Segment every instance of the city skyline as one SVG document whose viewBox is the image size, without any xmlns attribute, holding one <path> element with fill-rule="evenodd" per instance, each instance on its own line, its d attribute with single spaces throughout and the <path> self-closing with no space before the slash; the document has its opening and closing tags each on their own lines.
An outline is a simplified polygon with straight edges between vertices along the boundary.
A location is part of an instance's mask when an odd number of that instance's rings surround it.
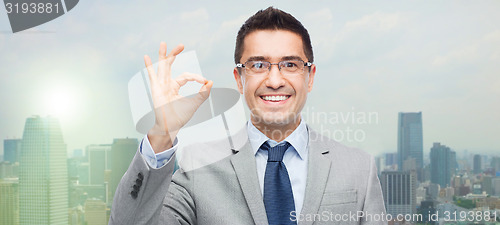
<svg viewBox="0 0 500 225">
<path fill-rule="evenodd" d="M 428 166 L 432 164 L 432 160 L 442 161 L 451 165 L 450 168 L 462 169 L 466 169 L 473 174 L 488 172 L 487 169 L 492 169 L 494 173 L 496 170 L 500 175 L 500 153 L 480 153 L 472 151 L 463 150 L 462 154 L 457 154 L 455 148 L 442 144 L 439 142 L 434 142 L 432 147 L 428 148 L 428 152 L 423 155 L 423 166 Z M 128 159 L 133 157 L 142 138 L 137 139 L 127 137 L 123 138 L 114 138 L 108 142 L 98 144 L 94 143 L 90 144 L 86 144 L 83 148 L 68 150 L 65 153 L 67 159 L 86 157 L 87 159 L 94 158 L 105 163 L 97 168 L 88 168 L 90 174 L 94 171 L 104 171 L 111 170 L 113 166 L 117 170 L 124 172 L 128 166 L 128 162 L 124 162 L 120 161 L 120 165 L 111 163 L 114 156 Z M 3 139 L 4 146 L 9 146 L 13 151 L 9 153 L 11 157 L 17 157 L 17 164 L 20 160 L 20 154 L 23 138 L 19 139 Z M 389 161 L 383 161 L 384 165 L 396 165 L 395 169 L 389 169 L 386 171 L 394 171 L 398 170 L 400 162 L 397 152 L 384 152 L 373 157 L 382 158 L 390 157 Z M 35 116 L 26 118 L 26 122 L 37 119 L 59 121 L 56 117 L 49 116 L 45 117 Z M 89 178 L 88 183 L 91 184 L 97 183 L 105 179 L 101 174 L 99 178 Z M 130 148 L 127 153 L 123 152 L 112 151 L 114 148 L 122 150 L 124 146 L 135 146 Z M 461 167 L 459 160 L 465 160 L 469 164 L 467 168 Z M 449 154 L 452 154 L 453 164 L 448 163 Z M 5 158 L 1 158 L 0 162 L 7 162 L 14 163 Z M 408 169 L 402 169 L 405 171 L 413 168 L 411 161 Z M 379 168 L 379 173 L 387 169 L 388 168 Z M 444 163 L 439 162 L 438 165 L 447 167 Z M 94 151 L 98 155 L 91 156 Z M 62 137 L 63 131 L 58 131 Z M 382 163 L 377 161 L 377 166 Z M 56 126 L 60 126 L 58 121 Z M 479 158 L 479 167 L 477 165 Z M 421 115 L 421 111 L 417 114 Z M 64 146 L 68 145 L 64 142 Z M 402 116 L 399 113 L 399 118 Z M 26 134 L 26 130 L 23 132 Z"/>
<path fill-rule="evenodd" d="M 84 151 L 75 149 L 75 156 L 66 157 L 65 144 L 63 138 L 64 134 L 60 130 L 57 118 L 35 116 L 27 118 L 23 137 L 20 144 L 10 140 L 4 140 L 4 144 L 22 147 L 17 150 L 30 153 L 20 154 L 19 163 L 9 165 L 19 169 L 5 169 L 6 165 L 0 162 L 0 194 L 8 196 L 0 202 L 0 214 L 8 215 L 5 221 L 15 224 L 33 223 L 26 215 L 26 206 L 29 205 L 31 214 L 40 216 L 40 209 L 34 209 L 37 204 L 46 210 L 54 208 L 60 210 L 47 215 L 57 215 L 63 222 L 68 219 L 68 224 L 81 224 L 85 221 L 91 224 L 106 224 L 117 183 L 121 179 L 138 147 L 139 139 L 121 138 L 114 138 L 111 144 L 87 144 Z M 399 171 L 389 168 L 377 163 L 388 214 L 394 218 L 400 214 L 407 215 L 418 213 L 416 209 L 435 210 L 431 207 L 450 207 L 434 202 L 427 198 L 438 200 L 449 199 L 453 196 L 458 196 L 466 201 L 470 198 L 481 198 L 478 204 L 488 204 L 485 199 L 490 195 L 495 196 L 500 196 L 500 157 L 469 153 L 492 163 L 483 163 L 481 174 L 475 174 L 474 167 L 477 163 L 472 159 L 477 157 L 469 158 L 468 166 L 461 168 L 456 165 L 456 154 L 448 147 L 439 143 L 434 143 L 430 153 L 430 173 L 427 173 L 423 182 L 417 182 L 417 176 L 415 171 L 416 165 L 408 166 L 409 170 Z M 34 194 L 33 188 L 40 189 L 51 187 L 43 184 L 34 185 L 31 181 L 27 186 L 27 180 L 40 180 L 36 177 L 45 177 L 49 175 L 51 180 L 57 181 L 63 178 L 70 184 L 61 190 L 61 182 L 50 182 L 58 185 L 57 198 L 41 198 L 41 203 L 35 204 L 32 198 L 38 198 Z M 15 195 L 19 195 L 19 211 L 7 209 L 16 204 Z M 43 167 L 56 169 L 58 173 L 45 173 Z M 4 177 L 4 174 L 13 174 L 16 170 L 20 173 L 18 178 L 10 176 Z M 391 164 L 397 165 L 396 157 L 391 157 Z M 453 210 L 469 210 L 455 205 Z M 54 158 L 50 161 L 55 165 L 47 164 L 46 158 Z M 38 194 L 42 197 L 45 192 L 49 193 L 52 191 L 43 191 Z M 51 200 L 57 203 L 55 207 L 51 207 Z M 66 160 L 60 161 L 62 154 Z M 425 208 L 420 207 L 420 203 L 425 204 Z M 435 180 L 434 175 L 438 175 L 439 179 Z M 44 143 L 52 143 L 48 147 Z M 61 207 L 62 201 L 66 207 Z M 58 163 L 53 159 L 59 159 Z"/>
<path fill-rule="evenodd" d="M 130 162 L 138 147 L 138 139 L 128 138 L 114 138 L 112 144 L 90 144 L 86 146 L 85 151 L 75 150 L 75 156 L 68 156 L 64 139 L 64 135 L 60 128 L 59 120 L 54 117 L 47 117 L 33 116 L 26 119 L 22 138 L 12 140 L 6 139 L 2 140 L 9 150 L 9 161 L 0 161 L 0 216 L 0 222 L 7 225 L 30 224 L 71 224 L 78 225 L 82 224 L 102 225 L 107 224 L 109 217 L 109 210 L 113 201 L 114 192 L 121 178 L 127 169 Z"/>
<path fill-rule="evenodd" d="M 450 146 L 454 152 L 458 152 L 460 156 L 463 153 L 468 153 L 473 154 L 473 153 L 484 156 L 487 155 L 500 156 L 500 152 L 486 152 L 478 151 L 467 149 L 462 149 L 459 147 L 454 146 Z M 67 153 L 68 159 L 72 157 L 74 151 L 80 151 L 92 145 L 110 145 L 114 142 L 112 140 L 102 143 L 90 143 L 71 149 L 67 148 Z M 436 141 L 432 143 L 432 145 L 427 147 L 423 145 L 423 153 L 422 164 L 425 164 L 424 161 L 429 161 L 430 158 L 429 155 L 431 152 L 431 150 L 435 143 L 439 143 L 441 141 Z M 19 145 L 22 139 L 22 135 L 19 137 L 14 136 L 11 138 L 3 138 L 4 142 L 2 146 L 4 149 L 6 145 L 5 140 L 10 141 L 9 146 L 15 146 L 14 142 Z M 384 151 L 375 154 L 368 152 L 374 156 L 381 156 L 385 154 L 392 153 L 398 153 L 398 147 L 397 149 Z M 138 134 L 137 137 L 131 137 L 127 136 L 122 138 L 136 138 L 140 140 L 144 137 L 143 134 Z M 9 161 L 4 158 L 6 157 L 5 152 L 2 152 L 5 154 L 0 154 L 0 161 Z M 397 121 L 401 119 L 401 114 L 414 114 L 407 112 L 398 112 L 398 117 Z M 330 138 L 334 139 L 335 138 L 333 134 L 328 132 L 324 132 L 325 135 L 331 134 Z M 422 112 L 418 112 L 420 115 L 420 123 L 422 123 Z M 46 117 L 58 118 L 50 115 Z M 35 115 L 32 117 L 40 117 L 40 115 Z M 399 127 L 395 129 L 399 129 Z M 396 138 L 396 142 L 398 141 Z M 420 125 L 424 126 L 423 124 Z M 395 135 L 398 136 L 398 134 Z"/>
</svg>

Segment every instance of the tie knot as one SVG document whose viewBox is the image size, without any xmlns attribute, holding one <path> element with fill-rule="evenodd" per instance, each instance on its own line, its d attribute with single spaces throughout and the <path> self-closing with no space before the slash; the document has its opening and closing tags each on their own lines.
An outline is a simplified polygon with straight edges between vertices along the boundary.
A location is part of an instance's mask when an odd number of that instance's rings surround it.
<svg viewBox="0 0 500 225">
<path fill-rule="evenodd" d="M 270 145 L 266 142 L 264 142 L 261 147 L 261 149 L 268 151 L 268 162 L 281 162 L 283 159 L 284 154 L 286 150 L 290 147 L 290 143 L 289 142 L 285 142 L 285 144 L 274 146 L 276 147 L 270 147 Z"/>
</svg>

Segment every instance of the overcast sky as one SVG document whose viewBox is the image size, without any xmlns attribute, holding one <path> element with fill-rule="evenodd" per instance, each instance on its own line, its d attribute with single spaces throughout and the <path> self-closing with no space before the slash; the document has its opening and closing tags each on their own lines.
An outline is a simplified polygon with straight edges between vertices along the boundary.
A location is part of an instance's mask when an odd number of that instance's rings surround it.
<svg viewBox="0 0 500 225">
<path fill-rule="evenodd" d="M 376 115 L 376 119 L 362 123 L 358 120 L 340 121 L 336 124 L 310 121 L 312 128 L 343 132 L 342 143 L 361 148 L 374 155 L 397 151 L 397 112 L 423 112 L 424 155 L 428 155 L 432 142 L 440 142 L 459 152 L 466 149 L 470 152 L 491 153 L 499 150 L 500 112 L 500 1 L 358 1 L 261 1 L 185 3 L 173 1 L 80 1 L 76 7 L 65 15 L 38 27 L 12 35 L 5 9 L 0 7 L 0 138 L 21 138 L 26 118 L 32 115 L 48 115 L 55 99 L 66 104 L 59 112 L 64 138 L 69 150 L 83 148 L 87 145 L 111 143 L 113 138 L 142 137 L 135 129 L 129 107 L 127 85 L 130 78 L 143 68 L 143 54 L 149 54 L 156 60 L 160 41 L 165 41 L 169 47 L 183 42 L 188 50 L 196 50 L 204 77 L 214 80 L 214 87 L 236 88 L 232 73 L 234 65 L 233 56 L 236 33 L 244 20 L 259 10 L 272 5 L 289 12 L 302 22 L 311 34 L 317 68 L 314 87 L 309 97 L 306 109 L 313 113 L 342 116 Z M 347 140 L 347 129 L 358 132 L 357 140 Z M 0 151 L 3 155 L 3 144 Z"/>
</svg>

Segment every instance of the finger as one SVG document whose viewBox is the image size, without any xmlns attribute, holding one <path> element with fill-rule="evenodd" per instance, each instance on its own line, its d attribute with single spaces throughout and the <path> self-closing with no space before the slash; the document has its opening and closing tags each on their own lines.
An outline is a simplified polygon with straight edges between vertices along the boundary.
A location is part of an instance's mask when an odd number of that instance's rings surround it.
<svg viewBox="0 0 500 225">
<path fill-rule="evenodd" d="M 213 81 L 209 80 L 208 80 L 200 89 L 197 96 L 196 97 L 197 102 L 200 106 L 209 96 L 211 91 L 211 89 L 213 85 Z"/>
<path fill-rule="evenodd" d="M 172 64 L 167 61 L 167 45 L 164 41 L 160 43 L 159 54 L 158 70 L 159 80 L 162 84 L 163 83 L 165 79 L 169 79 L 170 77 L 170 64 Z"/>
<path fill-rule="evenodd" d="M 167 60 L 170 65 L 174 62 L 176 56 L 181 53 L 184 49 L 184 45 L 182 44 L 177 45 L 174 49 L 172 49 L 167 57 Z"/>
<path fill-rule="evenodd" d="M 176 46 L 169 54 L 169 56 L 176 56 L 184 50 L 184 45 L 182 44 L 180 44 Z"/>
<path fill-rule="evenodd" d="M 160 44 L 159 55 L 159 60 L 166 59 L 167 46 L 165 42 L 161 42 Z"/>
<path fill-rule="evenodd" d="M 207 80 L 202 76 L 198 74 L 190 73 L 188 73 L 186 72 L 176 78 L 175 81 L 177 82 L 178 86 L 177 88 L 176 86 L 176 92 L 189 81 L 195 81 L 201 84 L 206 84 Z"/>
<path fill-rule="evenodd" d="M 155 73 L 152 65 L 152 62 L 149 56 L 148 55 L 144 55 L 144 60 L 146 68 L 148 72 L 148 74 L 150 81 L 154 79 L 156 79 Z"/>
</svg>

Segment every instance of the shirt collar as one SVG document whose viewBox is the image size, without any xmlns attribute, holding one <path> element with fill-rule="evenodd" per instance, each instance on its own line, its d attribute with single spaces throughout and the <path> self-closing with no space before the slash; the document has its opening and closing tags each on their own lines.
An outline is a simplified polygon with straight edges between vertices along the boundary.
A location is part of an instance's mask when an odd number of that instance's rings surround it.
<svg viewBox="0 0 500 225">
<path fill-rule="evenodd" d="M 304 157 L 307 153 L 307 148 L 309 137 L 308 139 L 308 134 L 307 127 L 302 117 L 301 121 L 298 127 L 284 140 L 279 143 L 269 138 L 255 127 L 249 119 L 247 126 L 247 131 L 250 144 L 255 155 L 258 151 L 260 147 L 264 142 L 268 141 L 271 147 L 273 147 L 286 141 L 289 142 L 296 151 L 301 159 L 304 159 Z"/>
</svg>

